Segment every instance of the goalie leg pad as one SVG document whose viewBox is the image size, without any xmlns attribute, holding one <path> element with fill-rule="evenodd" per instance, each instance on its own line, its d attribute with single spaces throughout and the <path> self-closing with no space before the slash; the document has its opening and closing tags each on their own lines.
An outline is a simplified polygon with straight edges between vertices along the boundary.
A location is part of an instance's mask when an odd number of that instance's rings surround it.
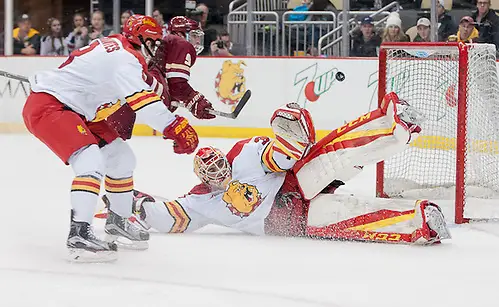
<svg viewBox="0 0 499 307">
<path fill-rule="evenodd" d="M 387 243 L 428 244 L 437 243 L 441 240 L 451 238 L 446 226 L 444 218 L 438 206 L 427 201 L 417 201 L 414 209 L 404 210 L 408 205 L 409 201 L 399 200 L 389 200 L 385 199 L 367 200 L 359 199 L 352 196 L 340 195 L 322 195 L 312 201 L 308 214 L 308 223 L 306 231 L 307 235 L 314 237 L 336 239 L 381 242 Z"/>
<path fill-rule="evenodd" d="M 335 180 L 347 181 L 359 173 L 359 166 L 374 164 L 404 150 L 411 138 L 411 132 L 405 123 L 401 121 L 396 114 L 397 110 L 394 101 L 390 100 L 388 107 L 371 112 L 348 124 L 336 130 L 338 136 L 318 149 L 312 149 L 312 153 L 295 165 L 294 170 L 304 197 L 309 200 L 313 198 L 331 182 Z M 365 124 L 357 124 L 364 118 Z M 356 127 L 345 133 L 344 131 L 350 129 L 349 126 Z"/>
</svg>

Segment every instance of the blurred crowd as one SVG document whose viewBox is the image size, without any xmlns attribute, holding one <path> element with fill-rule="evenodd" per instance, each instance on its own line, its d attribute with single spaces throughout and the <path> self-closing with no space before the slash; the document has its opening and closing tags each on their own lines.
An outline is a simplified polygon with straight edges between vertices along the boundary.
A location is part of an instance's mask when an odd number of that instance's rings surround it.
<svg viewBox="0 0 499 307">
<path fill-rule="evenodd" d="M 49 18 L 45 27 L 41 30 L 33 28 L 29 14 L 22 14 L 17 20 L 13 35 L 15 55 L 65 56 L 75 49 L 88 45 L 90 41 L 97 38 L 114 34 L 112 27 L 106 24 L 104 13 L 100 11 L 95 11 L 89 16 L 79 13 L 73 14 L 71 31 L 64 33 L 61 21 L 56 18 Z M 399 12 L 393 11 L 384 22 L 380 22 L 370 17 L 362 17 L 357 20 L 357 26 L 351 31 L 350 56 L 363 57 L 374 57 L 378 55 L 380 44 L 384 42 L 430 42 L 431 24 L 429 16 L 420 17 L 415 24 L 404 24 Z M 468 11 L 469 15 L 461 16 L 457 19 L 445 8 L 444 0 L 437 0 L 438 25 L 436 31 L 438 35 L 438 41 L 473 42 L 494 44 L 499 48 L 499 17 L 491 7 L 491 0 L 473 0 L 473 9 Z M 204 42 L 204 49 L 201 55 L 208 56 L 217 56 L 246 55 L 246 50 L 244 44 L 237 44 L 233 42 L 226 27 L 226 21 L 213 24 L 209 22 L 210 8 L 202 3 L 197 3 L 193 9 L 193 17 L 199 21 L 205 33 Z M 333 4 L 335 0 L 288 0 L 287 10 L 296 12 L 317 11 L 325 11 L 338 12 Z M 318 34 L 304 46 L 302 53 L 311 56 L 320 56 L 317 48 Z M 298 22 L 309 20 L 316 23 L 320 18 L 314 15 L 289 15 L 289 20 Z M 164 20 L 163 13 L 158 9 L 154 9 L 152 16 L 163 26 L 164 35 L 167 35 L 167 24 L 168 20 Z M 383 0 L 370 1 L 370 10 L 374 10 L 390 2 Z M 134 11 L 126 10 L 121 13 L 121 26 Z M 421 6 L 421 0 L 416 1 L 410 0 L 411 5 L 419 1 L 417 5 Z M 301 37 L 289 37 L 296 40 Z M 1 49 L 4 43 L 0 41 Z M 356 1 L 357 5 L 363 1 Z"/>
<path fill-rule="evenodd" d="M 489 43 L 494 44 L 499 48 L 499 19 L 494 10 L 490 8 L 491 0 L 478 0 L 476 3 L 476 9 L 469 15 L 461 17 L 458 21 L 454 20 L 444 6 L 444 0 L 437 0 L 437 17 L 438 27 L 436 31 L 439 42 Z M 383 27 L 376 27 L 373 19 L 369 17 L 364 17 L 360 22 L 359 26 L 352 35 L 352 47 L 350 53 L 351 56 L 363 57 L 374 57 L 378 55 L 380 44 L 384 42 L 431 42 L 431 23 L 428 17 L 420 17 L 415 25 L 407 27 L 403 25 L 399 13 L 391 12 Z M 408 30 L 403 31 L 404 28 Z"/>
<path fill-rule="evenodd" d="M 113 34 L 115 34 L 111 26 L 105 23 L 105 17 L 102 11 L 96 10 L 88 17 L 80 13 L 73 14 L 73 19 L 72 30 L 68 33 L 63 32 L 60 20 L 53 18 L 48 19 L 44 33 L 32 27 L 32 23 L 29 14 L 23 14 L 16 20 L 16 26 L 13 31 L 13 47 L 15 55 L 67 56 L 74 50 L 88 45 L 90 41 Z M 229 34 L 226 29 L 218 27 L 211 27 L 208 23 L 209 7 L 200 2 L 196 7 L 196 11 L 200 13 L 196 16 L 201 24 L 205 33 L 205 47 L 201 55 L 226 56 L 245 54 L 245 50 L 235 47 L 231 41 Z M 152 16 L 156 19 L 163 29 L 163 34 L 167 36 L 167 23 L 163 18 L 162 12 L 158 9 L 154 9 Z M 124 10 L 121 15 L 121 27 L 134 12 L 130 10 Z M 1 43 L 3 49 L 3 41 Z"/>
</svg>

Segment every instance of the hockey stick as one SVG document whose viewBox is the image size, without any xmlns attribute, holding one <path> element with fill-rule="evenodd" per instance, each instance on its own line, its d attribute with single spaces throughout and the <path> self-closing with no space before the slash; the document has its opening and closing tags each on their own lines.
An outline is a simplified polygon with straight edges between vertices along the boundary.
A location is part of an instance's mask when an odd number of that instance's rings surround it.
<svg viewBox="0 0 499 307">
<path fill-rule="evenodd" d="M 251 96 L 251 91 L 247 90 L 242 97 L 236 107 L 234 111 L 230 113 L 223 112 L 216 110 L 208 110 L 209 113 L 214 115 L 234 119 L 236 119 L 246 104 L 249 100 Z M 29 82 L 28 78 L 20 75 L 12 74 L 8 72 L 0 70 L 0 75 L 5 77 L 23 82 Z M 172 101 L 173 106 L 186 108 L 185 104 L 181 102 L 176 101 Z"/>
<path fill-rule="evenodd" d="M 210 109 L 208 112 L 213 115 L 224 117 L 232 119 L 236 119 L 250 98 L 251 96 L 251 91 L 247 90 L 239 101 L 239 102 L 233 112 L 229 113 L 219 111 Z M 186 108 L 186 105 L 182 102 L 176 101 L 172 101 L 171 104 L 176 107 L 179 107 Z"/>
<path fill-rule="evenodd" d="M 12 79 L 17 80 L 23 82 L 29 82 L 28 78 L 23 76 L 9 73 L 10 72 L 2 71 L 0 69 L 0 76 L 3 76 Z"/>
</svg>

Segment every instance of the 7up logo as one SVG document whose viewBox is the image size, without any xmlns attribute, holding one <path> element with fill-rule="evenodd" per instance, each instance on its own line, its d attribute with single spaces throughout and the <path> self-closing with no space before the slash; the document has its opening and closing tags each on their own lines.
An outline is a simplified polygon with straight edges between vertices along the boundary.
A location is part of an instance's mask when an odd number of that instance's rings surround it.
<svg viewBox="0 0 499 307">
<path fill-rule="evenodd" d="M 294 86 L 299 86 L 299 93 L 297 101 L 299 103 L 305 105 L 307 101 L 314 102 L 318 100 L 320 96 L 330 90 L 335 81 L 344 81 L 346 76 L 335 67 L 318 75 L 318 64 L 317 62 L 299 72 L 295 75 Z"/>
</svg>

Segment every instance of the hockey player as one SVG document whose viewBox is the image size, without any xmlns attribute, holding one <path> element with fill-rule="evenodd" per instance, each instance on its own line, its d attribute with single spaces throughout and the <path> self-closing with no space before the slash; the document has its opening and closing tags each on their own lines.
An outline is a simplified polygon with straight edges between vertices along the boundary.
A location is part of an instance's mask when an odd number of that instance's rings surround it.
<svg viewBox="0 0 499 307">
<path fill-rule="evenodd" d="M 196 173 L 201 177 L 203 184 L 196 186 L 189 195 L 177 199 L 173 201 L 156 203 L 152 198 L 147 197 L 137 202 L 137 208 L 142 207 L 141 213 L 146 222 L 160 231 L 167 232 L 179 232 L 192 231 L 210 223 L 228 226 L 251 234 L 264 235 L 264 219 L 269 213 L 275 198 L 283 183 L 286 175 L 286 171 L 292 168 L 295 163 L 305 155 L 310 147 L 315 141 L 315 131 L 309 112 L 295 104 L 291 104 L 275 111 L 272 121 L 274 131 L 285 131 L 288 127 L 282 126 L 281 117 L 291 118 L 294 123 L 299 130 L 296 135 L 288 136 L 280 132 L 275 140 L 265 137 L 256 137 L 240 141 L 234 145 L 226 157 L 218 150 L 211 148 L 200 149 L 194 158 Z"/>
<path fill-rule="evenodd" d="M 157 66 L 162 77 L 166 78 L 168 85 L 171 100 L 184 102 L 188 110 L 198 119 L 211 119 L 216 117 L 208 112 L 212 107 L 211 103 L 206 99 L 204 95 L 193 89 L 188 82 L 190 78 L 190 69 L 195 64 L 197 55 L 203 50 L 204 33 L 201 29 L 198 22 L 183 16 L 178 16 L 171 19 L 168 26 L 169 34 L 163 40 L 156 54 L 149 67 L 154 72 Z M 174 111 L 175 107 L 169 106 L 170 110 Z"/>
<path fill-rule="evenodd" d="M 166 201 L 135 191 L 135 208 L 139 213 L 138 220 L 148 227 L 152 227 L 161 232 L 180 232 L 193 231 L 207 224 L 218 224 L 254 234 L 288 235 L 372 241 L 394 243 L 410 243 L 431 244 L 450 237 L 444 218 L 438 206 L 428 201 L 417 201 L 414 209 L 400 211 L 393 209 L 385 202 L 360 199 L 352 196 L 340 195 L 328 195 L 362 169 L 350 161 L 355 161 L 364 164 L 374 163 L 405 148 L 412 138 L 420 132 L 415 112 L 394 94 L 390 93 L 385 98 L 383 106 L 336 130 L 310 149 L 310 153 L 306 155 L 314 141 L 313 127 L 309 113 L 293 104 L 276 110 L 271 122 L 277 140 L 259 137 L 238 142 L 225 157 L 219 150 L 209 147 L 200 149 L 194 159 L 194 170 L 203 183 L 193 188 L 189 194 L 174 201 Z M 293 167 L 292 171 L 282 172 Z"/>
<path fill-rule="evenodd" d="M 112 240 L 128 243 L 130 248 L 145 249 L 148 245 L 149 234 L 131 224 L 128 219 L 132 214 L 133 171 L 135 167 L 135 157 L 130 148 L 107 123 L 106 118 L 122 106 L 127 105 L 145 122 L 158 131 L 162 131 L 165 139 L 173 140 L 175 154 L 193 153 L 198 144 L 197 134 L 185 118 L 171 114 L 159 97 L 143 79 L 143 74 L 146 70 L 146 58 L 155 53 L 162 35 L 161 29 L 153 18 L 134 14 L 125 23 L 122 35 L 115 35 L 93 41 L 90 45 L 74 51 L 59 68 L 39 73 L 30 78 L 32 92 L 27 99 L 23 112 L 24 121 L 29 131 L 44 143 L 65 163 L 71 165 L 75 174 L 71 188 L 71 224 L 67 244 L 70 251 L 70 259 L 77 261 L 108 261 L 117 259 L 117 244 L 100 240 L 94 234 L 91 225 L 102 179 L 110 202 L 110 209 L 104 230 Z"/>
<path fill-rule="evenodd" d="M 206 99 L 204 95 L 193 89 L 188 82 L 190 78 L 190 69 L 195 64 L 197 56 L 203 49 L 203 44 L 204 34 L 196 21 L 183 16 L 178 16 L 171 19 L 168 28 L 170 33 L 163 38 L 159 47 L 155 54 L 148 63 L 148 71 L 145 75 L 146 81 L 161 98 L 170 111 L 174 112 L 177 108 L 171 104 L 171 101 L 179 101 L 183 102 L 189 111 L 198 119 L 212 119 L 216 117 L 208 112 L 213 108 L 211 103 Z M 136 119 L 134 112 L 129 108 L 125 106 L 118 111 L 111 115 L 108 119 L 109 124 L 117 131 L 122 138 L 129 139 L 132 134 L 132 129 Z"/>
</svg>

